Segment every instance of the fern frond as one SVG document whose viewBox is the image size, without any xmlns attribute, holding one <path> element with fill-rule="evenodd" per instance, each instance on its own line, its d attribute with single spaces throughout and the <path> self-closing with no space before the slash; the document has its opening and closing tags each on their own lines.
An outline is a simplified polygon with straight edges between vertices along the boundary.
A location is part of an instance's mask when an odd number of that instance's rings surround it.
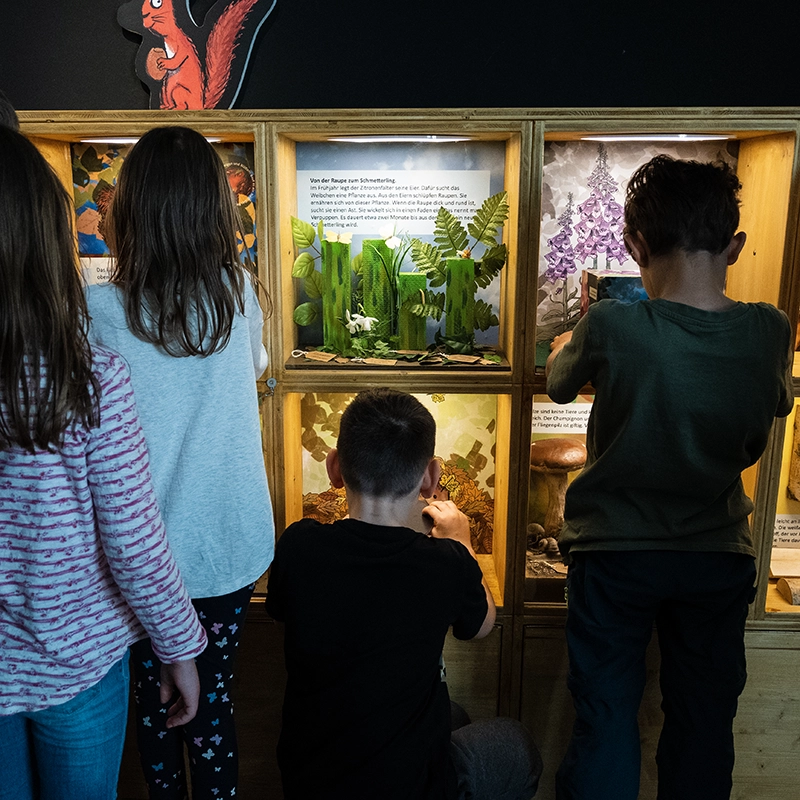
<svg viewBox="0 0 800 800">
<path fill-rule="evenodd" d="M 477 262 L 477 266 L 476 283 L 483 288 L 486 288 L 499 273 L 505 264 L 507 259 L 507 249 L 505 244 L 501 244 L 490 248 L 485 252 L 481 261 Z"/>
<path fill-rule="evenodd" d="M 506 191 L 502 191 L 486 199 L 479 210 L 475 214 L 472 221 L 468 225 L 469 234 L 477 241 L 488 247 L 495 247 L 498 243 L 498 237 L 499 229 L 508 218 L 509 210 Z"/>
<path fill-rule="evenodd" d="M 461 257 L 463 252 L 467 247 L 468 241 L 467 233 L 462 224 L 453 214 L 443 207 L 440 207 L 435 223 L 434 239 L 437 244 L 443 256 L 452 258 Z"/>
<path fill-rule="evenodd" d="M 419 271 L 425 273 L 430 281 L 439 280 L 435 285 L 442 285 L 446 277 L 445 266 L 443 255 L 439 248 L 427 242 L 424 242 L 418 239 L 413 239 L 411 243 L 411 254 L 412 260 L 416 267 Z"/>
<path fill-rule="evenodd" d="M 408 307 L 411 314 L 421 317 L 431 317 L 439 322 L 444 311 L 445 301 L 445 297 L 444 293 L 433 292 L 429 290 L 425 290 L 425 301 L 420 303 L 411 302 Z"/>
<path fill-rule="evenodd" d="M 485 331 L 492 327 L 499 325 L 499 319 L 493 312 L 492 305 L 479 299 L 475 301 L 474 316 L 475 328 Z"/>
</svg>

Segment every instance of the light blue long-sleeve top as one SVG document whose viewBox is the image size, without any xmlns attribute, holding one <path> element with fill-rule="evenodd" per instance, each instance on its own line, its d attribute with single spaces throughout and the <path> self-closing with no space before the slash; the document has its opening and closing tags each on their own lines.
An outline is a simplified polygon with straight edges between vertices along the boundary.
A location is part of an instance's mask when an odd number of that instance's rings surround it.
<svg viewBox="0 0 800 800">
<path fill-rule="evenodd" d="M 136 403 L 149 452 L 157 500 L 165 523 L 168 539 L 191 598 L 220 596 L 237 590 L 261 577 L 272 561 L 274 546 L 274 524 L 262 450 L 256 380 L 267 367 L 267 355 L 262 340 L 263 315 L 252 285 L 245 281 L 245 314 L 236 313 L 228 346 L 209 356 L 174 357 L 133 335 L 127 326 L 121 290 L 111 284 L 87 286 L 87 301 L 91 318 L 90 341 L 119 352 L 129 364 Z"/>
</svg>

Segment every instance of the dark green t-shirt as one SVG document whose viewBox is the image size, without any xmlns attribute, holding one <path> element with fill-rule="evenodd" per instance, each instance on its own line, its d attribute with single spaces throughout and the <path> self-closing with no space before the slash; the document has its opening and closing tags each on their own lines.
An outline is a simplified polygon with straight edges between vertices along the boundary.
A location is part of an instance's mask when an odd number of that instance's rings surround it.
<svg viewBox="0 0 800 800">
<path fill-rule="evenodd" d="M 587 429 L 587 463 L 567 492 L 564 527 L 560 540 L 562 552 L 589 550 L 631 550 L 654 549 L 737 552 L 755 555 L 747 519 L 753 505 L 742 489 L 741 472 L 761 457 L 775 416 L 787 416 L 793 408 L 791 373 L 791 329 L 787 316 L 769 304 L 739 304 L 726 311 L 712 312 L 660 299 L 625 304 L 615 300 L 598 301 L 577 324 L 572 339 L 553 361 L 546 391 L 556 403 L 570 403 L 585 384 L 593 384 L 596 394 Z"/>
</svg>

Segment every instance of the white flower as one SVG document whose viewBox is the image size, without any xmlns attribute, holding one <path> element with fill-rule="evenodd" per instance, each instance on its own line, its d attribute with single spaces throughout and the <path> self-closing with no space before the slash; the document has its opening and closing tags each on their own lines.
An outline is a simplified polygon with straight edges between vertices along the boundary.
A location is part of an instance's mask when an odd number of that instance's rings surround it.
<svg viewBox="0 0 800 800">
<path fill-rule="evenodd" d="M 356 318 L 361 316 L 357 314 L 353 317 L 351 317 L 350 311 L 346 309 L 346 316 L 347 320 L 344 324 L 345 326 L 351 334 L 355 334 L 358 329 L 358 321 Z"/>
<path fill-rule="evenodd" d="M 351 334 L 355 334 L 362 331 L 367 332 L 371 330 L 373 323 L 378 322 L 377 318 L 370 317 L 356 313 L 351 315 L 350 311 L 346 310 L 346 317 L 347 321 L 343 323 Z"/>
<path fill-rule="evenodd" d="M 377 322 L 377 318 L 364 316 L 359 320 L 362 330 L 366 332 L 370 332 L 373 324 Z"/>
<path fill-rule="evenodd" d="M 384 239 L 386 244 L 389 249 L 394 250 L 402 243 L 400 238 L 395 235 L 396 229 L 396 224 L 391 224 L 380 227 L 379 232 L 380 236 Z"/>
</svg>

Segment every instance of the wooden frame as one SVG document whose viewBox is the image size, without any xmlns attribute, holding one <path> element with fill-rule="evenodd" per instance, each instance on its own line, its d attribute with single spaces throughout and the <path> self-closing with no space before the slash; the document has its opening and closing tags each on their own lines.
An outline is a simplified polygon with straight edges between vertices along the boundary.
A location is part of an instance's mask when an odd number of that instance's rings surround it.
<svg viewBox="0 0 800 800">
<path fill-rule="evenodd" d="M 743 193 L 742 224 L 758 247 L 745 253 L 740 267 L 730 272 L 729 290 L 737 299 L 773 301 L 796 321 L 800 299 L 800 108 L 553 109 L 368 109 L 171 112 L 148 111 L 20 112 L 21 128 L 43 150 L 68 185 L 71 181 L 67 145 L 83 136 L 138 134 L 158 124 L 186 124 L 224 139 L 254 141 L 258 186 L 259 277 L 272 298 L 273 312 L 267 321 L 265 341 L 271 364 L 265 377 L 275 378 L 274 388 L 259 382 L 266 463 L 279 530 L 301 514 L 302 474 L 297 432 L 300 396 L 307 391 L 352 391 L 354 387 L 385 385 L 417 392 L 488 393 L 498 395 L 497 461 L 507 465 L 496 486 L 496 525 L 505 532 L 501 547 L 491 558 L 502 628 L 491 647 L 458 646 L 458 671 L 476 672 L 483 708 L 517 715 L 524 712 L 521 689 L 531 670 L 531 642 L 538 637 L 558 650 L 565 611 L 564 605 L 523 602 L 530 432 L 533 395 L 544 391 L 544 378 L 534 359 L 543 155 L 546 140 L 570 140 L 590 132 L 731 132 L 739 137 Z M 510 369 L 500 372 L 411 370 L 286 370 L 285 361 L 295 342 L 290 272 L 293 257 L 289 215 L 296 208 L 295 143 L 350 133 L 380 133 L 459 133 L 506 142 L 506 189 L 510 191 L 512 212 L 504 232 L 512 255 L 502 280 L 501 346 L 509 356 Z M 767 613 L 768 571 L 785 425 L 778 421 L 760 465 L 746 477 L 756 503 L 752 523 L 759 553 L 758 595 L 748 622 L 748 640 L 757 644 L 759 666 L 768 673 L 772 664 L 787 681 L 787 664 L 796 665 L 800 659 L 800 615 L 791 612 Z M 742 709 L 747 719 L 760 720 L 761 710 L 744 698 Z M 759 695 L 759 677 L 751 675 L 747 690 Z M 787 778 L 788 794 L 800 792 L 800 781 Z M 770 673 L 763 678 L 768 691 L 777 678 Z M 491 691 L 497 691 L 497 703 L 491 703 Z"/>
</svg>

